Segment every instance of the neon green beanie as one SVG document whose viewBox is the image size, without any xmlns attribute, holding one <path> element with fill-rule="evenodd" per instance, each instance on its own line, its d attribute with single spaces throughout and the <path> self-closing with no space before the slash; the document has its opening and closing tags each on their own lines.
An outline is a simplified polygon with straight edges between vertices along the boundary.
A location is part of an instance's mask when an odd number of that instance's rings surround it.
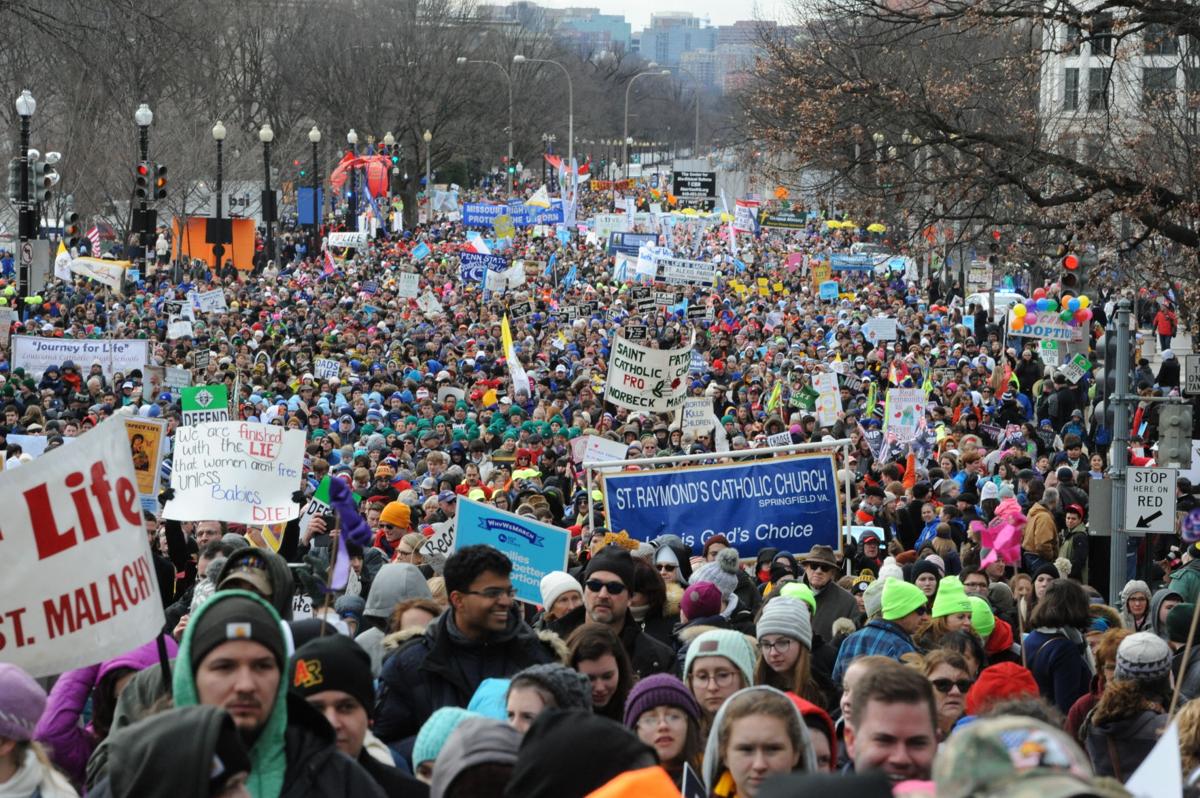
<svg viewBox="0 0 1200 798">
<path fill-rule="evenodd" d="M 934 618 L 972 611 L 972 607 L 965 592 L 963 584 L 957 576 L 945 576 L 940 581 L 931 613 Z"/>
<path fill-rule="evenodd" d="M 972 614 L 971 622 L 974 629 L 985 642 L 990 637 L 996 625 L 994 614 L 988 602 L 979 596 L 969 596 Z"/>
<path fill-rule="evenodd" d="M 927 600 L 925 594 L 914 584 L 895 578 L 888 578 L 885 583 L 883 591 L 882 616 L 884 620 L 892 621 L 900 619 L 925 605 Z"/>
<path fill-rule="evenodd" d="M 817 609 L 815 596 L 812 591 L 810 586 L 806 584 L 797 582 L 789 582 L 781 588 L 779 595 L 783 597 L 800 599 L 806 602 L 809 606 L 812 613 L 815 614 Z"/>
</svg>

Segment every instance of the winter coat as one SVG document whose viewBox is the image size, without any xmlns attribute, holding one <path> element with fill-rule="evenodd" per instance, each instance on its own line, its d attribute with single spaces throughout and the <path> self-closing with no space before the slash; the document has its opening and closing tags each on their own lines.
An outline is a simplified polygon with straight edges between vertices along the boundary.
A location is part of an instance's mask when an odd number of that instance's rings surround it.
<svg viewBox="0 0 1200 798">
<path fill-rule="evenodd" d="M 19 767 L 11 777 L 0 784 L 0 798 L 77 798 L 77 793 L 64 776 L 53 768 L 45 765 L 33 749 L 27 749 Z"/>
<path fill-rule="evenodd" d="M 814 591 L 816 600 L 817 609 L 812 618 L 812 627 L 814 634 L 819 635 L 826 640 L 830 640 L 834 637 L 832 628 L 835 621 L 841 618 L 854 618 L 859 610 L 855 599 L 849 592 L 834 582 L 830 582 L 819 592 Z"/>
<path fill-rule="evenodd" d="M 884 656 L 897 660 L 906 653 L 916 653 L 918 650 L 912 639 L 903 629 L 893 622 L 879 619 L 870 621 L 861 629 L 850 635 L 842 642 L 832 674 L 832 679 L 836 684 L 841 684 L 845 671 L 853 660 L 863 656 L 874 655 Z"/>
<path fill-rule="evenodd" d="M 1026 637 L 1023 647 L 1026 662 L 1038 685 L 1041 696 L 1054 705 L 1063 713 L 1067 713 L 1078 698 L 1088 692 L 1093 674 L 1088 664 L 1086 644 L 1077 631 L 1073 630 L 1079 638 L 1078 643 L 1061 630 L 1050 632 L 1035 630 Z"/>
<path fill-rule="evenodd" d="M 1123 781 L 1129 778 L 1152 750 L 1168 723 L 1168 716 L 1162 707 L 1147 700 L 1135 683 L 1114 682 L 1108 686 L 1081 732 L 1085 742 L 1085 747 L 1097 776 L 1114 778 Z"/>
<path fill-rule="evenodd" d="M 506 629 L 481 640 L 470 640 L 455 625 L 453 611 L 446 611 L 426 629 L 425 633 L 411 640 L 384 662 L 375 709 L 374 733 L 388 744 L 416 735 L 424 721 L 436 710 L 446 706 L 466 707 L 478 686 L 487 678 L 506 678 L 531 665 L 556 661 L 555 652 L 520 616 L 519 609 L 514 606 Z"/>
<path fill-rule="evenodd" d="M 1059 554 L 1068 559 L 1071 564 L 1070 578 L 1083 584 L 1088 584 L 1088 565 L 1089 539 L 1086 525 L 1080 525 L 1064 533 L 1064 541 Z"/>
<path fill-rule="evenodd" d="M 1057 532 L 1057 527 L 1053 513 L 1041 503 L 1037 502 L 1030 509 L 1027 515 L 1021 546 L 1024 551 L 1034 554 L 1047 562 L 1051 563 L 1058 557 Z"/>
<path fill-rule="evenodd" d="M 1200 559 L 1193 559 L 1188 564 L 1172 573 L 1168 585 L 1170 589 L 1180 595 L 1184 603 L 1194 603 L 1200 595 Z"/>
<path fill-rule="evenodd" d="M 631 614 L 627 612 L 625 622 L 618 636 L 622 643 L 630 659 L 636 678 L 640 678 L 657 673 L 671 672 L 674 659 L 674 651 L 670 646 L 643 632 Z M 550 630 L 564 640 L 578 627 L 587 622 L 586 607 L 582 605 L 563 617 L 552 622 L 549 626 Z"/>
</svg>

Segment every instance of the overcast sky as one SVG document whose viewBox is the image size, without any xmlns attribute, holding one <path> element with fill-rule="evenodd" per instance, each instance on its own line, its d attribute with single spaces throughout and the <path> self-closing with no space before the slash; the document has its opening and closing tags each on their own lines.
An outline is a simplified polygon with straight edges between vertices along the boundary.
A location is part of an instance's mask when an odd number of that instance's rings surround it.
<svg viewBox="0 0 1200 798">
<path fill-rule="evenodd" d="M 630 23 L 634 32 L 648 27 L 651 14 L 678 11 L 689 11 L 702 19 L 707 17 L 713 25 L 723 25 L 742 20 L 763 18 L 784 21 L 790 0 L 534 0 L 540 5 L 557 8 L 572 7 L 597 7 L 604 13 L 623 14 Z"/>
</svg>

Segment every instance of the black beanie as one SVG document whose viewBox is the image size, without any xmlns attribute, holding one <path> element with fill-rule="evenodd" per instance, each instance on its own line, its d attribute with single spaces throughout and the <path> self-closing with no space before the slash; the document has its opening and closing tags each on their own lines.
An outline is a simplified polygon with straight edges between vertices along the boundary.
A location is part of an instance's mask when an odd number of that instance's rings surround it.
<svg viewBox="0 0 1200 798">
<path fill-rule="evenodd" d="M 616 545 L 610 545 L 599 552 L 589 561 L 585 573 L 585 579 L 590 578 L 596 571 L 607 571 L 616 574 L 627 588 L 632 588 L 634 581 L 634 564 L 629 551 Z"/>
<path fill-rule="evenodd" d="M 297 649 L 291 660 L 289 690 L 294 694 L 302 698 L 330 690 L 345 692 L 359 701 L 370 717 L 373 711 L 375 697 L 370 658 L 366 651 L 350 638 L 339 634 L 312 639 Z"/>
<path fill-rule="evenodd" d="M 207 654 L 226 641 L 249 640 L 259 643 L 271 651 L 282 672 L 286 663 L 285 644 L 280 622 L 265 605 L 265 601 L 231 591 L 218 591 L 205 603 L 204 608 L 191 631 L 190 665 L 194 673 Z"/>
<path fill-rule="evenodd" d="M 1061 577 L 1061 574 L 1055 565 L 1051 563 L 1044 563 L 1033 572 L 1032 578 L 1035 580 L 1042 575 L 1050 575 L 1053 579 L 1057 579 Z"/>
</svg>

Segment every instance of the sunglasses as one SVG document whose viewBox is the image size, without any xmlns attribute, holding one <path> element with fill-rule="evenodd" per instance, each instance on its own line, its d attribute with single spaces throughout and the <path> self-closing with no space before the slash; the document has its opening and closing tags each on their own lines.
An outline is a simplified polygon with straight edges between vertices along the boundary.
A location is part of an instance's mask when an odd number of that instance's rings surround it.
<svg viewBox="0 0 1200 798">
<path fill-rule="evenodd" d="M 613 581 L 607 582 L 595 579 L 585 581 L 585 587 L 590 591 L 594 593 L 598 593 L 607 588 L 608 593 L 613 596 L 622 594 L 626 590 L 626 586 L 620 581 Z"/>
<path fill-rule="evenodd" d="M 969 691 L 973 684 L 973 680 L 965 679 L 955 680 L 944 678 L 930 680 L 931 685 L 939 692 L 943 694 L 948 694 L 952 688 L 957 687 L 960 693 L 965 694 Z"/>
<path fill-rule="evenodd" d="M 673 573 L 677 571 L 677 566 L 670 564 L 662 563 L 657 565 L 657 570 L 661 572 L 669 573 Z"/>
</svg>

